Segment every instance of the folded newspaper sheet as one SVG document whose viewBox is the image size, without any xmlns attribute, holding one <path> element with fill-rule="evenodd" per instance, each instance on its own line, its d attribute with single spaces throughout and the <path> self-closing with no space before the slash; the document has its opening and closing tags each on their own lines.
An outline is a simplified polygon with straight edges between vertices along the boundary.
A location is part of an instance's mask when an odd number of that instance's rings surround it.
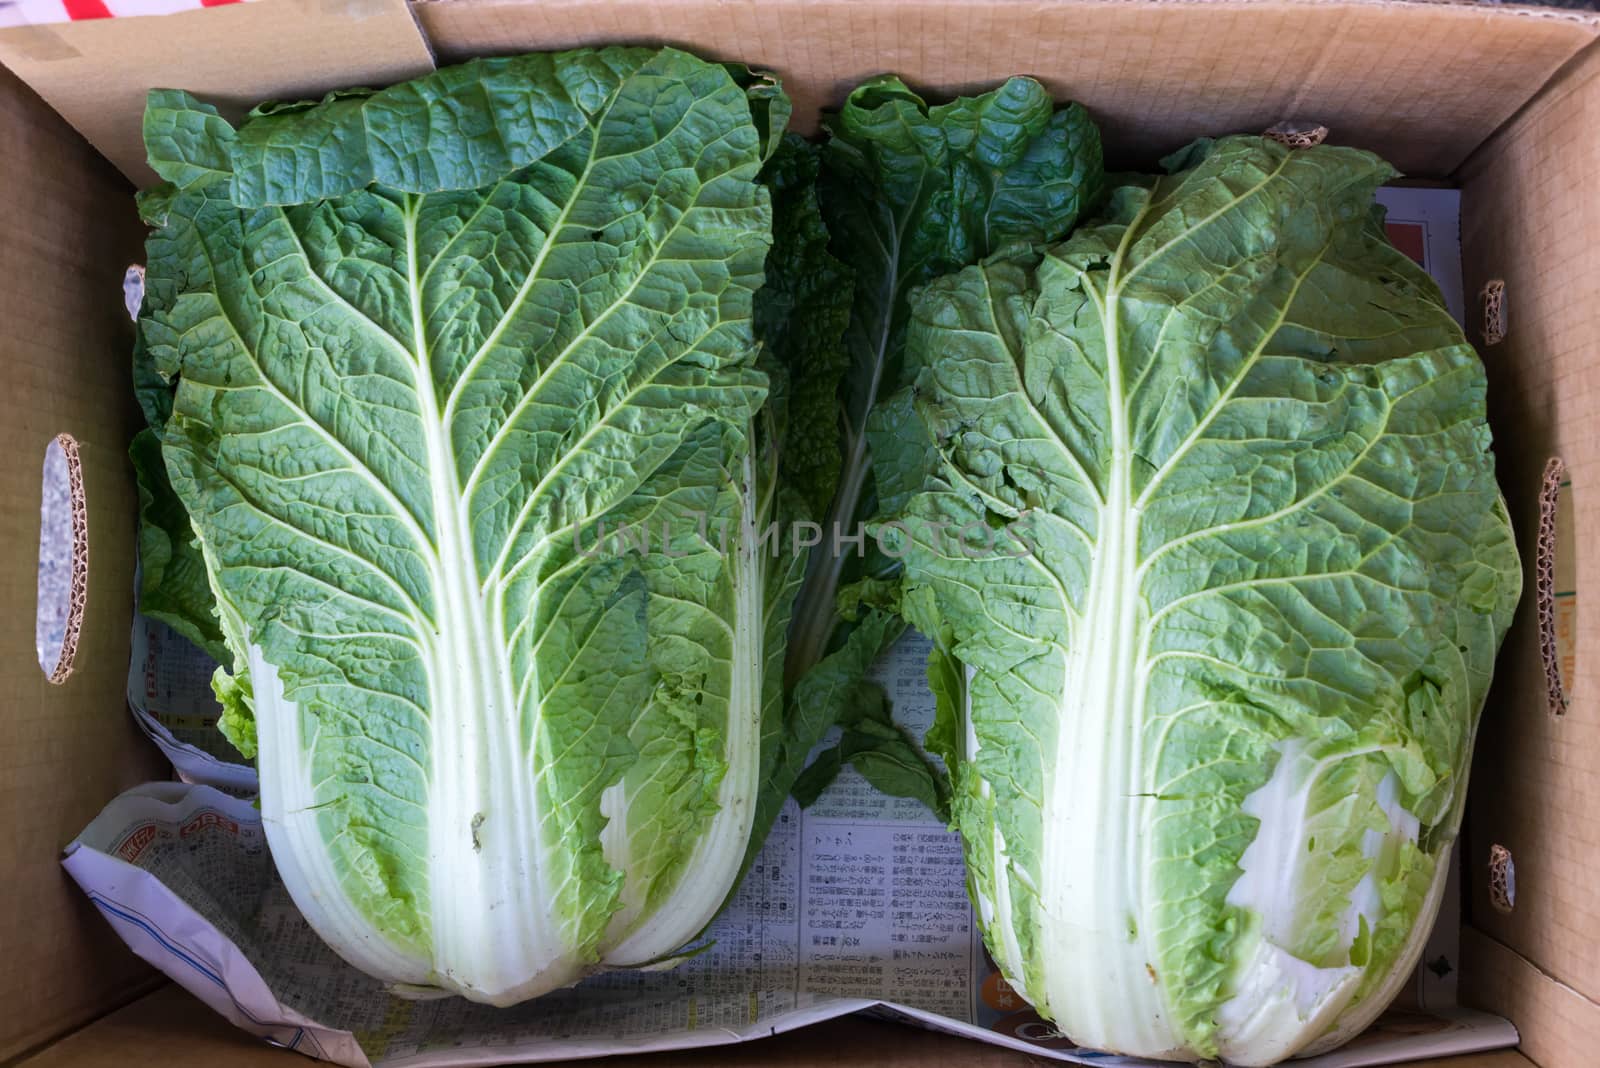
<svg viewBox="0 0 1600 1068">
<path fill-rule="evenodd" d="M 221 710 L 209 684 L 217 665 L 208 655 L 162 623 L 136 614 L 133 621 L 127 697 L 136 722 L 166 755 L 181 781 L 207 785 L 244 797 L 254 796 L 258 789 L 255 767 L 240 762 L 242 757 L 223 736 L 217 726 Z"/>
<path fill-rule="evenodd" d="M 390 996 L 381 984 L 346 964 L 311 931 L 276 876 L 252 796 L 256 775 L 219 736 L 206 656 L 161 624 L 135 616 L 127 694 L 136 718 L 172 761 L 182 782 L 146 784 L 117 798 L 69 847 L 63 864 L 133 949 L 237 1025 L 277 1044 L 338 1064 L 389 1068 L 543 1061 L 659 1049 L 718 1045 L 766 1036 L 861 1010 L 1059 1060 L 1126 1067 L 1159 1063 L 1080 1050 L 1012 993 L 985 951 L 967 898 L 960 842 L 918 802 L 879 795 L 851 768 L 805 812 L 790 802 L 733 903 L 708 933 L 709 949 L 671 972 L 612 972 L 509 1010 L 449 998 L 419 1001 Z M 1509 1046 L 1518 1038 L 1509 1022 L 1455 1007 L 1457 895 L 1451 891 L 1418 971 L 1396 1007 L 1365 1034 L 1335 1053 L 1299 1062 L 1307 1068 L 1351 1068 Z M 1400 226 L 1413 225 L 1417 259 L 1434 272 L 1457 262 L 1454 191 L 1389 189 L 1391 234 L 1406 248 Z M 874 669 L 901 721 L 919 737 L 933 717 L 933 700 L 925 682 L 926 640 L 914 634 L 903 639 Z"/>
</svg>

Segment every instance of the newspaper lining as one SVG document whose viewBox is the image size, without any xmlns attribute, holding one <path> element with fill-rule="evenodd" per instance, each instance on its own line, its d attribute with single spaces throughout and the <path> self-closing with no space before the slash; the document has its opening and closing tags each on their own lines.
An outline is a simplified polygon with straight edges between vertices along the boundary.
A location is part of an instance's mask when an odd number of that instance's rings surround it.
<svg viewBox="0 0 1600 1068">
<path fill-rule="evenodd" d="M 672 970 L 611 972 L 511 1009 L 497 1009 L 454 998 L 404 1000 L 341 960 L 305 923 L 275 872 L 255 805 L 256 776 L 215 730 L 220 710 L 210 689 L 211 660 L 163 624 L 135 616 L 127 696 L 136 719 L 170 758 L 182 782 L 146 784 L 119 796 L 68 848 L 63 864 L 131 948 L 241 1028 L 276 1044 L 352 1068 L 399 1068 L 532 1062 L 733 1043 L 860 1011 L 1065 1061 L 1130 1068 L 1162 1063 L 1079 1050 L 1010 990 L 985 951 L 968 901 L 960 840 L 916 801 L 879 795 L 850 767 L 808 811 L 789 803 L 732 904 L 708 932 L 709 948 Z M 1420 965 L 1397 1005 L 1366 1033 L 1334 1053 L 1298 1062 L 1308 1068 L 1350 1068 L 1513 1046 L 1518 1036 L 1508 1021 L 1455 1007 L 1458 894 L 1451 888 Z M 1457 194 L 1446 190 L 1383 190 L 1392 225 L 1424 225 L 1419 260 L 1446 284 L 1453 262 L 1458 305 Z M 894 703 L 896 718 L 918 738 L 933 719 L 933 700 L 925 682 L 926 638 L 910 633 L 873 670 Z"/>
<path fill-rule="evenodd" d="M 211 786 L 242 797 L 253 796 L 258 790 L 255 768 L 246 764 L 216 726 L 222 711 L 209 685 L 216 663 L 196 646 L 159 621 L 135 614 L 132 628 L 127 698 L 136 722 L 168 758 L 181 781 Z"/>
</svg>

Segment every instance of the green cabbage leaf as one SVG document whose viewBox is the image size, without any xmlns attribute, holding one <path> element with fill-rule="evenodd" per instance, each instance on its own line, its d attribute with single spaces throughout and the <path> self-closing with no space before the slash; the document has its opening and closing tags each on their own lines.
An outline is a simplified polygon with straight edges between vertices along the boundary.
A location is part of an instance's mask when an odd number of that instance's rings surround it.
<svg viewBox="0 0 1600 1068">
<path fill-rule="evenodd" d="M 785 676 L 796 701 L 786 763 L 799 768 L 833 726 L 847 730 L 841 744 L 824 751 L 807 779 L 803 797 L 814 797 L 834 769 L 849 762 L 880 790 L 903 797 L 943 798 L 945 783 L 927 761 L 912 762 L 898 732 L 870 736 L 859 731 L 862 707 L 883 708 L 883 691 L 863 676 L 876 658 L 906 630 L 893 596 L 880 593 L 898 577 L 899 562 L 880 551 L 867 525 L 897 510 L 925 476 L 932 449 L 910 403 L 919 356 L 905 345 L 913 295 L 918 287 L 1008 247 L 1059 240 L 1100 197 L 1104 178 L 1098 130 L 1080 104 L 1057 105 L 1043 85 L 1028 77 L 1011 78 L 993 90 L 932 106 L 895 77 L 878 77 L 854 88 L 837 114 L 826 117 L 815 191 L 830 250 L 853 280 L 843 337 L 811 362 L 815 395 L 832 403 L 831 431 L 805 443 L 819 477 L 807 479 L 813 520 L 822 528 L 794 612 Z"/>
</svg>

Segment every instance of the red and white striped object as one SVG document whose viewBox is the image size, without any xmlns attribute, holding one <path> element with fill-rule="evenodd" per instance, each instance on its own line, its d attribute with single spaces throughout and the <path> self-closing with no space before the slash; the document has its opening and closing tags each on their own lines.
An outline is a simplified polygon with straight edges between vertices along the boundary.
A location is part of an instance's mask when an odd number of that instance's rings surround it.
<svg viewBox="0 0 1600 1068">
<path fill-rule="evenodd" d="M 223 6 L 249 0 L 0 0 L 0 28 L 26 25 L 124 17 L 163 15 L 203 8 Z"/>
</svg>

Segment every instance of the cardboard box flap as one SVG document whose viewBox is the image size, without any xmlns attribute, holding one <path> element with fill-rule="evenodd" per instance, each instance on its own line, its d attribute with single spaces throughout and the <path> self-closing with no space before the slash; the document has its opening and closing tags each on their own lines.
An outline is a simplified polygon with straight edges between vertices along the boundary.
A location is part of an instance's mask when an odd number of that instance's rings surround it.
<svg viewBox="0 0 1600 1068">
<path fill-rule="evenodd" d="M 145 163 L 140 124 L 147 90 L 156 87 L 183 88 L 217 105 L 233 120 L 262 100 L 319 97 L 328 90 L 362 84 L 381 86 L 431 71 L 431 55 L 404 0 L 258 0 L 172 14 L 25 26 L 0 30 L 0 61 L 26 82 L 138 186 L 156 180 Z"/>
<path fill-rule="evenodd" d="M 424 0 L 413 7 L 442 63 L 476 56 L 620 41 L 673 43 L 716 58 L 735 59 L 777 70 L 794 98 L 796 127 L 814 130 L 819 109 L 836 103 L 847 89 L 870 75 L 893 71 L 919 87 L 948 94 L 984 87 L 1014 73 L 1038 76 L 1058 95 L 1086 103 L 1104 127 L 1108 145 L 1122 163 L 1147 163 L 1204 132 L 1259 131 L 1285 118 L 1327 124 L 1333 141 L 1374 148 L 1409 174 L 1444 176 L 1536 93 L 1551 75 L 1595 36 L 1597 15 L 1582 13 L 1423 3 L 1209 0 L 1197 3 L 1132 3 L 1072 0 L 1022 5 L 997 0 L 907 0 L 867 6 L 855 0 L 613 0 Z"/>
</svg>

